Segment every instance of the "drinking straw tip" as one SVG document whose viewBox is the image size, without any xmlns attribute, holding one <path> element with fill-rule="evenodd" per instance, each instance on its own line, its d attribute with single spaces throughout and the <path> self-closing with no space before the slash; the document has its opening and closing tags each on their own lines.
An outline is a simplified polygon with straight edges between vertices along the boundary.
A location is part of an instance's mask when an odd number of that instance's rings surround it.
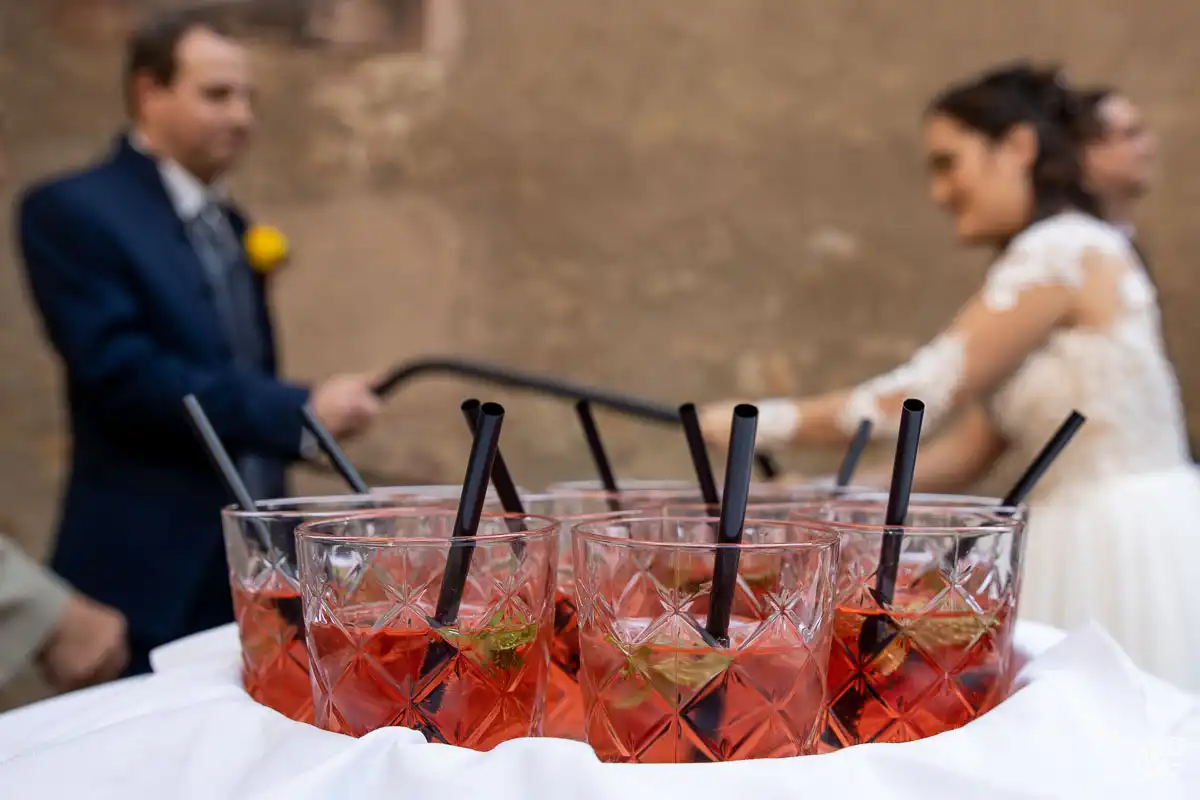
<svg viewBox="0 0 1200 800">
<path fill-rule="evenodd" d="M 757 417 L 759 412 L 757 407 L 751 404 L 742 403 L 735 406 L 734 410 L 734 414 L 736 417 L 745 419 Z"/>
</svg>

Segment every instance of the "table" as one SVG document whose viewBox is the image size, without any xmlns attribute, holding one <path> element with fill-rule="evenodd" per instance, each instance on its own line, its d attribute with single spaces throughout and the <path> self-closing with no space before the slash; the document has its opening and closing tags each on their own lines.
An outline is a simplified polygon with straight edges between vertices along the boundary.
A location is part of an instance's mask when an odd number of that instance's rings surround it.
<svg viewBox="0 0 1200 800">
<path fill-rule="evenodd" d="M 385 729 L 356 740 L 295 723 L 251 701 L 240 688 L 236 632 L 231 625 L 169 645 L 152 655 L 156 673 L 52 699 L 0 716 L 0 798 L 224 799 L 280 800 L 436 798 L 440 800 L 688 798 L 854 798 L 986 800 L 1017 797 L 1124 798 L 1200 798 L 1200 700 L 1137 671 L 1106 633 L 1093 625 L 1070 634 L 1023 622 L 1017 632 L 1018 645 L 1029 661 L 1021 675 L 1026 685 L 1003 705 L 963 729 L 911 744 L 862 746 L 823 756 L 710 765 L 612 765 L 599 763 L 585 744 L 551 739 L 518 739 L 486 754 L 427 742 L 413 730 Z"/>
</svg>

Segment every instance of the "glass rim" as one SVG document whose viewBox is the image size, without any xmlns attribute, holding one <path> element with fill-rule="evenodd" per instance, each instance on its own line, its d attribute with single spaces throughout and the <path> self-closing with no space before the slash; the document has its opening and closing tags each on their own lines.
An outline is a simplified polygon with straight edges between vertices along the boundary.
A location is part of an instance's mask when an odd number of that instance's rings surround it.
<svg viewBox="0 0 1200 800">
<path fill-rule="evenodd" d="M 445 502 L 445 498 L 439 498 L 420 495 L 398 496 L 390 497 L 373 492 L 364 494 L 328 495 L 288 498 L 273 498 L 256 502 L 257 509 L 246 511 L 236 504 L 229 504 L 222 508 L 222 516 L 238 520 L 293 519 L 304 518 L 327 519 L 347 516 L 355 511 L 354 506 L 362 506 L 367 503 L 396 503 L 378 508 L 364 507 L 360 510 L 387 510 L 393 508 L 436 508 L 435 503 Z M 291 507 L 302 504 L 330 507 L 306 510 Z M 428 501 L 429 506 L 418 505 Z M 338 504 L 349 507 L 337 508 Z"/>
<path fill-rule="evenodd" d="M 751 485 L 751 492 L 802 488 L 825 489 L 837 488 L 855 493 L 869 493 L 876 491 L 866 486 L 856 486 L 852 484 L 845 487 L 836 487 L 836 475 L 830 474 L 806 480 L 791 481 L 769 480 L 754 481 Z M 631 485 L 622 485 L 622 480 L 618 479 L 619 493 L 690 492 L 698 494 L 700 490 L 695 479 L 631 479 L 626 482 Z M 554 495 L 576 493 L 607 493 L 597 479 L 583 479 L 579 480 L 550 483 L 546 488 L 536 493 Z"/>
<path fill-rule="evenodd" d="M 596 543 L 633 548 L 703 552 L 718 550 L 758 551 L 822 549 L 838 547 L 840 539 L 835 526 L 817 520 L 799 519 L 777 520 L 759 519 L 748 516 L 742 526 L 765 526 L 801 529 L 813 535 L 812 541 L 771 543 L 759 542 L 663 542 L 614 536 L 588 528 L 603 520 L 575 524 L 571 529 L 572 535 Z M 643 522 L 705 524 L 719 524 L 719 517 L 692 517 L 669 515 L 653 515 L 618 519 L 621 524 Z"/>
<path fill-rule="evenodd" d="M 419 484 L 374 486 L 370 487 L 370 494 L 388 497 L 421 496 L 442 499 L 457 499 L 461 493 L 461 484 Z M 489 485 L 486 497 L 495 498 L 496 494 L 495 488 Z M 518 492 L 523 495 L 528 492 L 524 488 L 517 487 Z"/>
<path fill-rule="evenodd" d="M 560 500 L 566 498 L 577 498 L 602 500 L 617 499 L 630 495 L 688 495 L 699 494 L 699 488 L 685 488 L 675 489 L 624 489 L 616 492 L 612 492 L 602 489 L 588 489 L 556 491 L 545 491 L 522 494 L 522 501 L 543 501 Z"/>
<path fill-rule="evenodd" d="M 620 479 L 616 481 L 620 492 L 660 491 L 684 491 L 691 489 L 699 490 L 694 480 L 665 478 L 661 479 L 631 478 Z M 600 480 L 595 478 L 559 481 L 548 484 L 539 494 L 552 494 L 571 493 L 577 491 L 605 491 Z"/>
<path fill-rule="evenodd" d="M 1006 503 L 1003 498 L 984 495 L 968 495 L 933 492 L 913 492 L 910 496 L 909 507 L 966 510 L 987 508 L 996 513 L 1009 511 L 1016 512 L 1024 512 L 1029 508 L 1024 502 L 1013 505 Z M 889 494 L 886 490 L 872 489 L 847 490 L 834 500 L 838 502 L 855 503 L 881 502 L 886 503 Z"/>
<path fill-rule="evenodd" d="M 367 509 L 359 513 L 345 514 L 335 518 L 324 518 L 304 523 L 296 528 L 295 535 L 298 543 L 303 540 L 324 544 L 387 547 L 418 545 L 452 546 L 456 543 L 469 542 L 489 545 L 555 538 L 562 524 L 557 518 L 544 515 L 484 511 L 480 520 L 538 520 L 540 527 L 520 531 L 491 534 L 478 534 L 468 537 L 428 537 L 342 535 L 320 530 L 320 526 L 343 524 L 360 519 L 381 520 L 400 518 L 455 518 L 458 511 L 419 506 L 376 509 Z"/>
<path fill-rule="evenodd" d="M 883 522 L 856 522 L 812 517 L 811 521 L 831 528 L 840 532 L 881 536 L 893 531 L 909 537 L 974 537 L 1016 532 L 1024 527 L 1026 521 L 1023 515 L 1015 512 L 1023 511 L 1024 507 L 999 506 L 985 511 L 983 506 L 918 504 L 910 503 L 908 510 L 910 515 L 914 512 L 969 513 L 979 518 L 982 523 L 1000 523 L 991 525 L 983 524 L 961 525 L 888 525 Z M 857 502 L 840 500 L 823 503 L 817 501 L 786 504 L 799 511 L 806 509 L 836 511 L 840 508 L 852 511 L 862 507 L 877 508 L 882 504 L 872 501 Z M 1013 511 L 1013 515 L 1006 515 L 1003 511 Z M 810 518 L 800 516 L 801 520 L 809 521 Z"/>
<path fill-rule="evenodd" d="M 528 516 L 546 517 L 564 522 L 578 522 L 601 521 L 606 519 L 621 518 L 643 513 L 649 509 L 639 508 L 608 510 L 580 513 L 565 514 L 544 512 L 527 512 Z M 538 502 L 553 502 L 568 498 L 606 500 L 620 497 L 620 493 L 601 492 L 593 492 L 525 495 L 521 499 L 523 504 Z"/>
</svg>

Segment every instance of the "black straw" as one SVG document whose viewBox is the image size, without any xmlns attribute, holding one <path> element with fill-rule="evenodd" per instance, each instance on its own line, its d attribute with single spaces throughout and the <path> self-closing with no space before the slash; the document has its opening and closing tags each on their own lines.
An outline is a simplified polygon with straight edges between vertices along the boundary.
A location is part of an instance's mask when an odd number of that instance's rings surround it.
<svg viewBox="0 0 1200 800">
<path fill-rule="evenodd" d="M 495 403 L 484 403 L 480 408 L 452 534 L 454 538 L 451 545 L 435 611 L 435 619 L 441 626 L 448 626 L 456 621 L 474 549 L 473 537 L 477 534 L 496 455 L 504 414 L 503 407 Z"/>
<path fill-rule="evenodd" d="M 302 409 L 303 422 L 306 429 L 312 434 L 318 445 L 328 458 L 335 469 L 355 493 L 364 494 L 370 493 L 370 488 L 352 464 L 329 430 L 321 423 L 310 406 L 306 404 Z"/>
<path fill-rule="evenodd" d="M 193 393 L 184 397 L 183 403 L 193 427 L 213 465 L 220 475 L 241 511 L 250 512 L 257 510 L 257 505 L 198 400 Z"/>
<path fill-rule="evenodd" d="M 758 411 L 754 406 L 742 404 L 734 408 L 726 468 L 724 489 L 717 530 L 717 543 L 723 545 L 736 545 L 742 542 L 751 484 Z M 716 547 L 712 584 L 706 626 L 701 632 L 708 644 L 715 649 L 730 647 L 729 626 L 737 578 L 739 559 L 738 547 Z M 719 738 L 720 724 L 726 706 L 724 682 L 715 676 L 692 708 L 691 715 L 698 733 L 714 741 Z M 710 758 L 704 749 L 695 747 L 695 761 L 706 761 Z"/>
<path fill-rule="evenodd" d="M 767 480 L 770 481 L 778 477 L 781 471 L 773 456 L 768 453 L 757 453 L 754 458 L 755 462 Z"/>
<path fill-rule="evenodd" d="M 693 466 L 704 503 L 712 509 L 716 509 L 720 503 L 710 459 L 704 441 L 696 406 L 690 402 L 679 406 L 679 414 L 685 433 Z"/>
<path fill-rule="evenodd" d="M 581 398 L 575 405 L 575 410 L 586 439 L 589 451 L 603 488 L 607 494 L 606 503 L 610 511 L 621 511 L 619 499 L 620 491 L 609 459 L 598 430 L 591 408 L 590 402 Z"/>
<path fill-rule="evenodd" d="M 904 535 L 901 530 L 905 523 L 911 494 L 925 403 L 915 399 L 906 399 L 902 407 L 898 440 L 884 522 L 886 527 L 883 535 L 875 588 L 880 604 L 889 604 L 893 601 Z"/>
<path fill-rule="evenodd" d="M 884 521 L 885 527 L 883 535 L 873 594 L 881 612 L 867 614 L 858 635 L 858 663 L 863 665 L 871 663 L 896 635 L 886 608 L 893 600 L 903 542 L 903 533 L 900 529 L 906 521 L 911 492 L 924 408 L 920 400 L 906 399 L 901 410 L 900 429 Z M 868 696 L 861 690 L 850 689 L 836 703 L 836 713 L 840 718 L 859 720 Z M 840 745 L 831 725 L 827 725 L 822 737 L 823 741 L 836 747 Z"/>
<path fill-rule="evenodd" d="M 1009 515 L 1021 504 L 1083 425 L 1086 421 L 1086 417 L 1074 409 L 1001 501 L 1002 514 Z M 982 535 L 960 537 L 953 552 L 953 561 L 945 566 L 953 569 L 957 562 L 968 555 L 975 544 Z"/>
<path fill-rule="evenodd" d="M 516 533 L 525 530 L 523 519 L 526 513 L 519 493 L 501 452 L 497 447 L 491 474 L 491 483 L 506 513 L 513 516 L 506 517 L 505 523 L 511 533 Z M 473 436 L 477 433 L 478 421 L 481 405 L 479 400 L 471 398 L 464 401 L 460 407 L 464 417 Z M 519 557 L 523 555 L 524 543 L 519 541 L 513 544 L 514 553 Z"/>
<path fill-rule="evenodd" d="M 182 402 L 196 434 L 239 509 L 251 513 L 258 510 L 257 504 L 195 395 L 187 394 Z M 299 596 L 274 598 L 275 606 L 281 617 L 293 630 L 295 639 L 302 640 L 304 636 L 304 626 L 302 602 Z M 264 553 L 270 554 L 273 548 L 270 528 L 262 519 L 251 517 L 247 523 L 260 540 Z M 293 545 L 292 549 L 284 548 L 291 559 L 295 559 L 294 544 L 290 539 L 286 542 Z"/>
<path fill-rule="evenodd" d="M 839 489 L 843 489 L 849 486 L 861 458 L 869 442 L 873 426 L 872 422 L 867 419 L 862 419 L 838 469 L 835 486 Z"/>
<path fill-rule="evenodd" d="M 1007 507 L 1015 507 L 1021 504 L 1056 459 L 1086 421 L 1086 417 L 1074 409 L 1065 420 L 1004 498 L 1003 505 Z"/>
<path fill-rule="evenodd" d="M 719 545 L 741 544 L 749 500 L 754 460 L 754 448 L 757 426 L 758 408 L 747 404 L 740 404 L 734 409 L 717 538 Z M 733 547 L 718 547 L 716 556 L 706 629 L 715 640 L 728 646 L 728 629 L 738 569 L 739 551 Z"/>
<path fill-rule="evenodd" d="M 504 414 L 503 407 L 495 403 L 484 403 L 478 410 L 471 449 L 463 482 L 445 569 L 432 622 L 442 628 L 455 624 L 457 620 L 475 546 L 473 540 L 478 530 L 496 455 Z M 420 678 L 424 679 L 452 658 L 456 647 L 444 638 L 436 638 L 428 645 L 419 673 Z M 431 715 L 441 707 L 445 684 L 439 682 L 420 703 Z M 447 742 L 446 736 L 431 721 L 414 726 L 431 741 Z"/>
</svg>

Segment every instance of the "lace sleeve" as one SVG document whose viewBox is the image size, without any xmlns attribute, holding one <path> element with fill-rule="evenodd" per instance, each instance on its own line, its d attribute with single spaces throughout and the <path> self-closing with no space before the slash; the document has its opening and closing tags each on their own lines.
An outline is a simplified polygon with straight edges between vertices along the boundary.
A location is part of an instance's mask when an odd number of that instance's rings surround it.
<svg viewBox="0 0 1200 800">
<path fill-rule="evenodd" d="M 1128 245 L 1118 231 L 1082 215 L 1068 214 L 1037 224 L 1016 238 L 993 265 L 981 290 L 969 301 L 949 328 L 920 350 L 906 364 L 853 388 L 844 398 L 832 421 L 843 435 L 851 435 L 861 419 L 871 419 L 879 436 L 894 435 L 898 427 L 900 406 L 907 396 L 925 401 L 927 425 L 932 429 L 966 401 L 978 400 L 992 391 L 1060 326 L 1073 307 L 1078 289 L 1083 285 L 1091 258 L 1128 260 Z M 800 405 L 805 424 L 811 419 Z"/>
<path fill-rule="evenodd" d="M 905 364 L 889 372 L 862 383 L 851 391 L 842 408 L 837 422 L 840 430 L 849 435 L 855 431 L 861 420 L 871 420 L 876 436 L 895 435 L 899 422 L 899 406 L 905 398 L 914 397 L 926 403 L 926 424 L 935 427 L 954 405 L 956 392 L 962 383 L 966 353 L 965 340 L 961 334 L 952 330 L 943 333 L 921 349 Z"/>
</svg>

